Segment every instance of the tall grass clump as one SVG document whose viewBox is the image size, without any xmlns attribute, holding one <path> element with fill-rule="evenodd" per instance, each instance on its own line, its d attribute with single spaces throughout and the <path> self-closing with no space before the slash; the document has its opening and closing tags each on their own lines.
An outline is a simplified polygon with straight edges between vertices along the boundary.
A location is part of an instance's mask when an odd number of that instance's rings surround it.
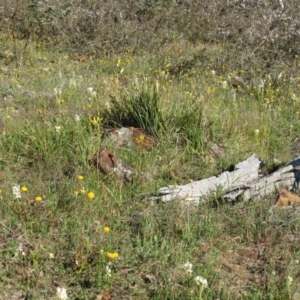
<svg viewBox="0 0 300 300">
<path fill-rule="evenodd" d="M 167 123 L 162 111 L 162 105 L 158 91 L 158 89 L 154 86 L 150 86 L 146 83 L 144 83 L 141 88 L 132 88 L 126 91 L 121 97 L 121 99 L 114 98 L 112 102 L 112 108 L 106 111 L 106 125 L 132 126 L 141 128 L 146 132 L 156 137 L 165 132 L 167 128 Z"/>
<path fill-rule="evenodd" d="M 177 138 L 183 138 L 187 144 L 189 148 L 197 151 L 198 153 L 203 148 L 205 137 L 205 132 L 209 125 L 203 116 L 203 112 L 204 104 L 198 103 L 197 101 L 193 103 L 188 103 L 184 102 L 183 104 L 179 103 L 180 104 L 174 106 L 170 109 L 168 118 L 169 122 L 169 127 L 173 133 L 173 134 L 177 135 Z"/>
</svg>

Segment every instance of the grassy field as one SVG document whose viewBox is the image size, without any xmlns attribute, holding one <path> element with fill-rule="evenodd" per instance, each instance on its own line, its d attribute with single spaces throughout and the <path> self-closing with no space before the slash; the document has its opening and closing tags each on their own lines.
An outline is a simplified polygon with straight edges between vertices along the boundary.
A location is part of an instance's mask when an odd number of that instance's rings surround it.
<svg viewBox="0 0 300 300">
<path fill-rule="evenodd" d="M 66 299 L 65 290 L 69 299 L 240 299 L 300 299 L 300 275 L 299 212 L 295 209 L 284 209 L 271 213 L 269 209 L 276 202 L 276 196 L 256 202 L 227 203 L 222 197 L 222 192 L 204 201 L 197 207 L 182 205 L 178 200 L 167 203 L 152 203 L 144 198 L 155 194 L 158 188 L 172 184 L 182 184 L 219 174 L 255 153 L 266 162 L 268 171 L 289 162 L 294 157 L 291 148 L 299 133 L 300 100 L 299 96 L 300 84 L 299 60 L 295 59 L 292 67 L 283 67 L 276 73 L 262 75 L 259 71 L 233 67 L 233 65 L 216 63 L 226 50 L 219 44 L 191 43 L 181 40 L 164 45 L 157 51 L 142 51 L 138 53 L 129 48 L 117 54 L 99 55 L 95 52 L 79 53 L 40 42 L 15 39 L 5 31 L 0 36 L 0 235 L 0 299 Z M 138 172 L 132 183 L 124 183 L 112 174 L 104 174 L 89 162 L 103 147 L 113 153 Z M 119 128 L 123 126 L 139 127 L 153 137 L 154 145 L 149 149 L 142 145 L 118 147 L 107 139 L 107 129 Z M 212 150 L 213 144 L 222 149 L 222 155 L 215 154 Z M 240 85 L 234 82 L 234 76 L 240 76 L 245 82 Z"/>
</svg>

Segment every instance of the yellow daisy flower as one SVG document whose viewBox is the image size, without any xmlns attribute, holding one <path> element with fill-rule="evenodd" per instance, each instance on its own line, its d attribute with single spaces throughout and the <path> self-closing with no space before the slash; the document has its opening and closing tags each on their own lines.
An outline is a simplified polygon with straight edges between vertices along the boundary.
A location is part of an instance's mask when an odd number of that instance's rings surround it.
<svg viewBox="0 0 300 300">
<path fill-rule="evenodd" d="M 112 259 L 117 259 L 119 256 L 120 255 L 116 252 L 107 252 L 106 254 L 108 258 L 114 260 Z"/>
<path fill-rule="evenodd" d="M 22 186 L 21 189 L 21 191 L 26 192 L 28 191 L 28 188 L 26 186 Z"/>
<path fill-rule="evenodd" d="M 89 199 L 93 199 L 95 196 L 96 195 L 92 192 L 89 192 L 87 195 Z"/>
<path fill-rule="evenodd" d="M 104 233 L 105 232 L 106 233 L 110 232 L 110 227 L 106 226 L 103 228 Z"/>
</svg>

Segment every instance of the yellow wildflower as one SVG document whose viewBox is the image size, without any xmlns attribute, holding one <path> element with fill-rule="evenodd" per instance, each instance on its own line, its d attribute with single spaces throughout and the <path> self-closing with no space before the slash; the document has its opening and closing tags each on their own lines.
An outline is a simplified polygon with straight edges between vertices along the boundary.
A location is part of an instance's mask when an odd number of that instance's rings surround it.
<svg viewBox="0 0 300 300">
<path fill-rule="evenodd" d="M 110 227 L 106 226 L 103 228 L 104 233 L 105 232 L 106 233 L 110 232 Z"/>
<path fill-rule="evenodd" d="M 114 259 L 118 258 L 119 256 L 120 255 L 116 252 L 108 252 L 106 253 L 108 258 L 113 260 Z"/>
<path fill-rule="evenodd" d="M 85 188 L 84 187 L 80 189 L 80 193 L 83 194 L 87 193 L 86 192 Z"/>
<path fill-rule="evenodd" d="M 40 196 L 36 196 L 35 199 L 37 202 L 41 202 L 42 201 L 42 197 Z"/>
<path fill-rule="evenodd" d="M 78 175 L 77 178 L 79 180 L 83 180 L 84 178 L 84 176 L 80 175 Z"/>
<path fill-rule="evenodd" d="M 95 196 L 96 195 L 92 192 L 89 192 L 87 195 L 89 199 L 93 199 Z"/>
<path fill-rule="evenodd" d="M 139 144 L 143 144 L 145 137 L 145 135 L 141 134 L 140 136 L 136 138 L 136 142 Z"/>
<path fill-rule="evenodd" d="M 26 186 L 22 186 L 21 189 L 21 191 L 26 192 L 28 191 L 28 188 Z"/>
<path fill-rule="evenodd" d="M 92 124 L 92 125 L 96 126 L 100 125 L 100 124 L 102 120 L 100 117 L 92 117 L 94 118 L 90 119 L 90 121 Z"/>
</svg>

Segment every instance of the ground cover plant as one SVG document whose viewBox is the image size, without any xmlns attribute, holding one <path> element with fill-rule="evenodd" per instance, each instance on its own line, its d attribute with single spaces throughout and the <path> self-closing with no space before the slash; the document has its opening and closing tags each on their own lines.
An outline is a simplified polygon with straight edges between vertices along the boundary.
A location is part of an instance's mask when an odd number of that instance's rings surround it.
<svg viewBox="0 0 300 300">
<path fill-rule="evenodd" d="M 138 1 L 132 4 L 125 1 L 75 1 L 71 6 L 65 1 L 5 1 L 1 4 L 0 61 L 0 299 L 268 299 L 300 299 L 299 278 L 299 212 L 297 208 L 272 211 L 276 196 L 256 202 L 229 203 L 223 199 L 221 190 L 213 197 L 203 200 L 198 207 L 182 205 L 178 200 L 168 203 L 154 203 L 143 200 L 163 186 L 181 184 L 219 174 L 255 153 L 266 162 L 266 174 L 283 165 L 299 154 L 298 146 L 300 106 L 299 95 L 299 8 L 287 1 L 255 1 L 233 2 L 213 1 L 206 5 L 193 1 Z M 112 174 L 102 173 L 92 162 L 101 148 L 113 153 L 136 171 L 133 182 L 127 184 Z M 110 130 L 121 127 L 141 128 L 151 139 L 151 147 L 145 147 L 143 136 L 130 145 L 118 146 L 107 138 Z"/>
</svg>

